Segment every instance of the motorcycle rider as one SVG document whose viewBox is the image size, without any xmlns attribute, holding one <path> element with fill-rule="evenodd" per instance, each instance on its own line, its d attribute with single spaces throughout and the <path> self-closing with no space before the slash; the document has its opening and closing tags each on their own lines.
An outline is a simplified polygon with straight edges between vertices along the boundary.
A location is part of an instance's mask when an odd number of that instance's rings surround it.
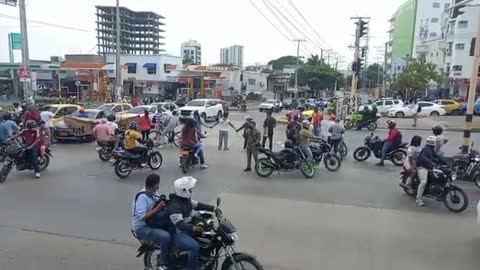
<svg viewBox="0 0 480 270">
<path fill-rule="evenodd" d="M 131 222 L 133 233 L 141 240 L 147 240 L 155 242 L 161 248 L 161 263 L 164 265 L 168 265 L 168 255 L 171 241 L 171 237 L 168 231 L 169 213 L 166 209 L 166 201 L 162 199 L 159 193 L 160 176 L 156 174 L 149 174 L 145 180 L 145 187 L 137 193 L 133 202 Z"/>
<path fill-rule="evenodd" d="M 118 137 L 116 136 L 119 135 L 121 133 L 119 129 L 118 124 L 115 122 L 116 118 L 115 114 L 111 114 L 107 116 L 107 124 L 109 128 L 110 140 L 110 141 L 114 142 L 114 149 L 117 149 L 119 145 L 120 141 Z"/>
<path fill-rule="evenodd" d="M 12 120 L 11 121 L 12 116 L 10 112 L 9 114 L 8 112 L 3 115 L 4 122 L 8 129 L 10 134 L 10 136 L 17 134 L 19 132 L 19 128 L 16 122 Z"/>
<path fill-rule="evenodd" d="M 173 242 L 176 247 L 188 253 L 187 270 L 198 270 L 198 263 L 197 259 L 199 250 L 199 243 L 192 237 L 202 235 L 204 228 L 200 225 L 195 225 L 191 223 L 192 219 L 192 211 L 195 210 L 199 211 L 203 210 L 212 212 L 216 210 L 214 206 L 202 203 L 192 200 L 192 192 L 198 180 L 190 176 L 175 179 L 174 186 L 174 193 L 169 195 L 169 199 L 168 209 L 171 222 L 175 225 L 176 233 L 173 237 Z"/>
<path fill-rule="evenodd" d="M 302 128 L 302 124 L 299 121 L 299 117 L 300 116 L 296 115 L 292 118 L 294 119 L 288 123 L 286 129 L 286 136 L 287 140 L 291 140 L 294 144 L 296 144 L 298 135 Z"/>
<path fill-rule="evenodd" d="M 436 153 L 435 148 L 438 139 L 434 136 L 429 136 L 426 140 L 426 144 L 421 151 L 417 159 L 416 166 L 417 164 L 418 177 L 420 181 L 417 191 L 416 204 L 420 206 L 424 206 L 424 203 L 422 199 L 423 194 L 427 184 L 428 178 L 428 171 L 434 169 L 435 164 L 434 160 L 441 164 L 446 164 L 442 157 Z"/>
<path fill-rule="evenodd" d="M 386 157 L 387 154 L 393 149 L 394 149 L 400 145 L 402 140 L 402 136 L 398 129 L 396 127 L 396 122 L 392 120 L 388 120 L 387 123 L 389 129 L 389 133 L 388 136 L 384 142 L 382 149 L 382 155 L 381 159 L 379 163 L 377 163 L 377 166 L 384 166 L 384 161 Z"/>
<path fill-rule="evenodd" d="M 141 165 L 142 167 L 146 166 L 147 160 L 147 148 L 143 145 L 142 136 L 138 131 L 137 123 L 133 121 L 129 123 L 129 128 L 125 133 L 125 150 L 133 154 L 140 154 L 141 156 Z"/>
<path fill-rule="evenodd" d="M 313 159 L 313 154 L 310 148 L 310 140 L 318 140 L 319 138 L 313 135 L 310 131 L 310 122 L 307 120 L 303 120 L 302 123 L 302 130 L 298 133 L 298 137 L 297 141 L 300 148 L 308 161 Z"/>
<path fill-rule="evenodd" d="M 35 178 L 40 178 L 39 162 L 38 158 L 40 149 L 40 142 L 41 138 L 37 126 L 36 122 L 33 120 L 29 120 L 25 123 L 26 128 L 16 135 L 12 136 L 9 140 L 13 140 L 21 136 L 24 140 L 26 149 L 24 154 L 26 159 L 32 166 L 35 174 Z"/>
<path fill-rule="evenodd" d="M 102 143 L 111 143 L 112 147 L 114 145 L 114 141 L 110 141 L 113 134 L 110 133 L 110 127 L 107 120 L 108 119 L 102 118 L 101 123 L 96 125 L 93 130 L 93 135 L 97 142 Z"/>
<path fill-rule="evenodd" d="M 209 167 L 205 163 L 204 153 L 203 152 L 202 143 L 200 139 L 205 137 L 202 132 L 199 131 L 196 127 L 195 120 L 188 118 L 190 119 L 186 119 L 185 124 L 181 132 L 181 144 L 182 149 L 184 147 L 193 148 L 196 155 L 199 158 L 201 166 L 201 169 L 206 169 Z"/>
</svg>

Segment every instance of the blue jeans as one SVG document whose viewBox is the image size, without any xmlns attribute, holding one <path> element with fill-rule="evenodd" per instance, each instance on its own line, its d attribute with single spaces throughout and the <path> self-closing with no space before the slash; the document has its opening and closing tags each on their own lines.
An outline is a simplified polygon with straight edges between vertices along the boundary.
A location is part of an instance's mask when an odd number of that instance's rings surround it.
<svg viewBox="0 0 480 270">
<path fill-rule="evenodd" d="M 139 239 L 153 241 L 156 245 L 160 246 L 161 256 L 162 263 L 168 265 L 168 257 L 171 241 L 171 237 L 169 233 L 163 229 L 153 228 L 147 225 L 140 228 L 135 231 L 135 233 Z"/>
<path fill-rule="evenodd" d="M 338 153 L 339 152 L 342 141 L 342 139 L 340 138 L 336 139 L 330 139 L 330 143 L 333 148 L 334 152 L 334 153 Z"/>
<path fill-rule="evenodd" d="M 205 164 L 205 161 L 203 149 L 203 144 L 202 142 L 198 142 L 196 146 L 195 144 L 195 149 L 196 149 L 195 153 L 198 157 L 200 161 L 200 164 Z"/>
<path fill-rule="evenodd" d="M 24 155 L 27 161 L 34 171 L 35 173 L 39 173 L 40 172 L 39 165 L 39 159 L 38 161 L 39 153 L 40 148 L 36 146 L 31 149 L 26 150 Z"/>
<path fill-rule="evenodd" d="M 309 145 L 302 145 L 300 146 L 301 150 L 305 156 L 306 159 L 309 160 L 313 160 L 313 154 Z"/>
<path fill-rule="evenodd" d="M 321 136 L 321 127 L 318 127 L 314 128 L 313 133 L 314 131 L 314 136 L 319 137 Z"/>
<path fill-rule="evenodd" d="M 382 154 L 381 161 L 383 162 L 386 158 L 386 156 L 391 149 L 392 145 L 392 143 L 391 142 L 385 141 L 382 148 Z"/>
<path fill-rule="evenodd" d="M 174 235 L 173 239 L 175 246 L 179 249 L 183 251 L 186 251 L 188 255 L 187 270 L 198 270 L 198 259 L 199 247 L 200 249 L 198 242 L 196 241 L 190 236 L 184 233 L 178 232 L 178 233 Z"/>
</svg>

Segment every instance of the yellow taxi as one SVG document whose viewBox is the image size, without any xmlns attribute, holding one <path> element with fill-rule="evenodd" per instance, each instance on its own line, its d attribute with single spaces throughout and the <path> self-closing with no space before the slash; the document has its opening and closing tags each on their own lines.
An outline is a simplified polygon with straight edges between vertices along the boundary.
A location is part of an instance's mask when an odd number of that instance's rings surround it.
<svg viewBox="0 0 480 270">
<path fill-rule="evenodd" d="M 455 115 L 460 113 L 461 111 L 461 104 L 455 101 L 456 100 L 446 99 L 438 99 L 440 100 L 435 100 L 434 103 L 443 106 L 447 114 L 451 114 Z"/>
<path fill-rule="evenodd" d="M 132 105 L 125 103 L 104 103 L 104 104 L 100 106 L 97 108 L 96 109 L 103 111 L 111 111 L 117 114 L 123 114 L 125 113 L 133 107 Z"/>
<path fill-rule="evenodd" d="M 55 124 L 61 121 L 66 115 L 70 115 L 80 110 L 81 106 L 80 105 L 72 104 L 50 104 L 52 105 L 47 105 L 43 108 L 45 108 L 54 114 L 53 121 L 54 125 Z"/>
</svg>

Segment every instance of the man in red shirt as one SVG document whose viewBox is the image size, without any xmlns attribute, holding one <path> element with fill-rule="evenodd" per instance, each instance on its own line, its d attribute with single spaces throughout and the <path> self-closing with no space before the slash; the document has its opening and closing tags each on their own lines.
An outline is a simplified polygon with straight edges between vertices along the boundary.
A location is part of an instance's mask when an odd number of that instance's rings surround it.
<svg viewBox="0 0 480 270">
<path fill-rule="evenodd" d="M 396 123 L 392 120 L 388 120 L 387 123 L 389 129 L 389 133 L 387 138 L 384 142 L 382 149 L 382 154 L 381 161 L 376 165 L 380 166 L 384 166 L 384 161 L 388 152 L 392 150 L 392 148 L 397 147 L 401 142 L 401 135 L 397 128 L 396 127 Z"/>
<path fill-rule="evenodd" d="M 27 114 L 26 112 L 24 124 L 26 124 L 27 121 L 32 120 L 36 122 L 34 123 L 38 123 L 40 120 L 41 119 L 40 114 L 34 106 L 29 106 L 28 109 Z"/>
<path fill-rule="evenodd" d="M 319 111 L 318 107 L 315 107 L 314 110 L 313 116 L 312 118 L 314 130 L 313 129 L 314 136 L 319 137 L 321 136 L 321 122 L 323 118 L 323 113 Z"/>
<path fill-rule="evenodd" d="M 21 136 L 24 141 L 26 149 L 24 154 L 26 159 L 32 166 L 34 170 L 36 178 L 40 178 L 39 162 L 38 158 L 40 149 L 41 142 L 41 138 L 39 132 L 37 128 L 37 123 L 33 120 L 28 120 L 25 125 L 26 129 L 23 130 L 19 133 L 11 138 L 11 140 L 15 139 Z"/>
</svg>

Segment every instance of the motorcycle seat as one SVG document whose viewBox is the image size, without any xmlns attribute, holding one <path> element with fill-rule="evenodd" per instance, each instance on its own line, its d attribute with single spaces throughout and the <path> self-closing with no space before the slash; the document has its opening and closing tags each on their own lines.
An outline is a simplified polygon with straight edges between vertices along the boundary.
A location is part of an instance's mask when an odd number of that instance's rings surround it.
<svg viewBox="0 0 480 270">
<path fill-rule="evenodd" d="M 136 159 L 140 158 L 140 155 L 131 153 L 125 150 L 121 150 L 117 152 L 118 155 L 124 158 L 132 159 Z"/>
</svg>

